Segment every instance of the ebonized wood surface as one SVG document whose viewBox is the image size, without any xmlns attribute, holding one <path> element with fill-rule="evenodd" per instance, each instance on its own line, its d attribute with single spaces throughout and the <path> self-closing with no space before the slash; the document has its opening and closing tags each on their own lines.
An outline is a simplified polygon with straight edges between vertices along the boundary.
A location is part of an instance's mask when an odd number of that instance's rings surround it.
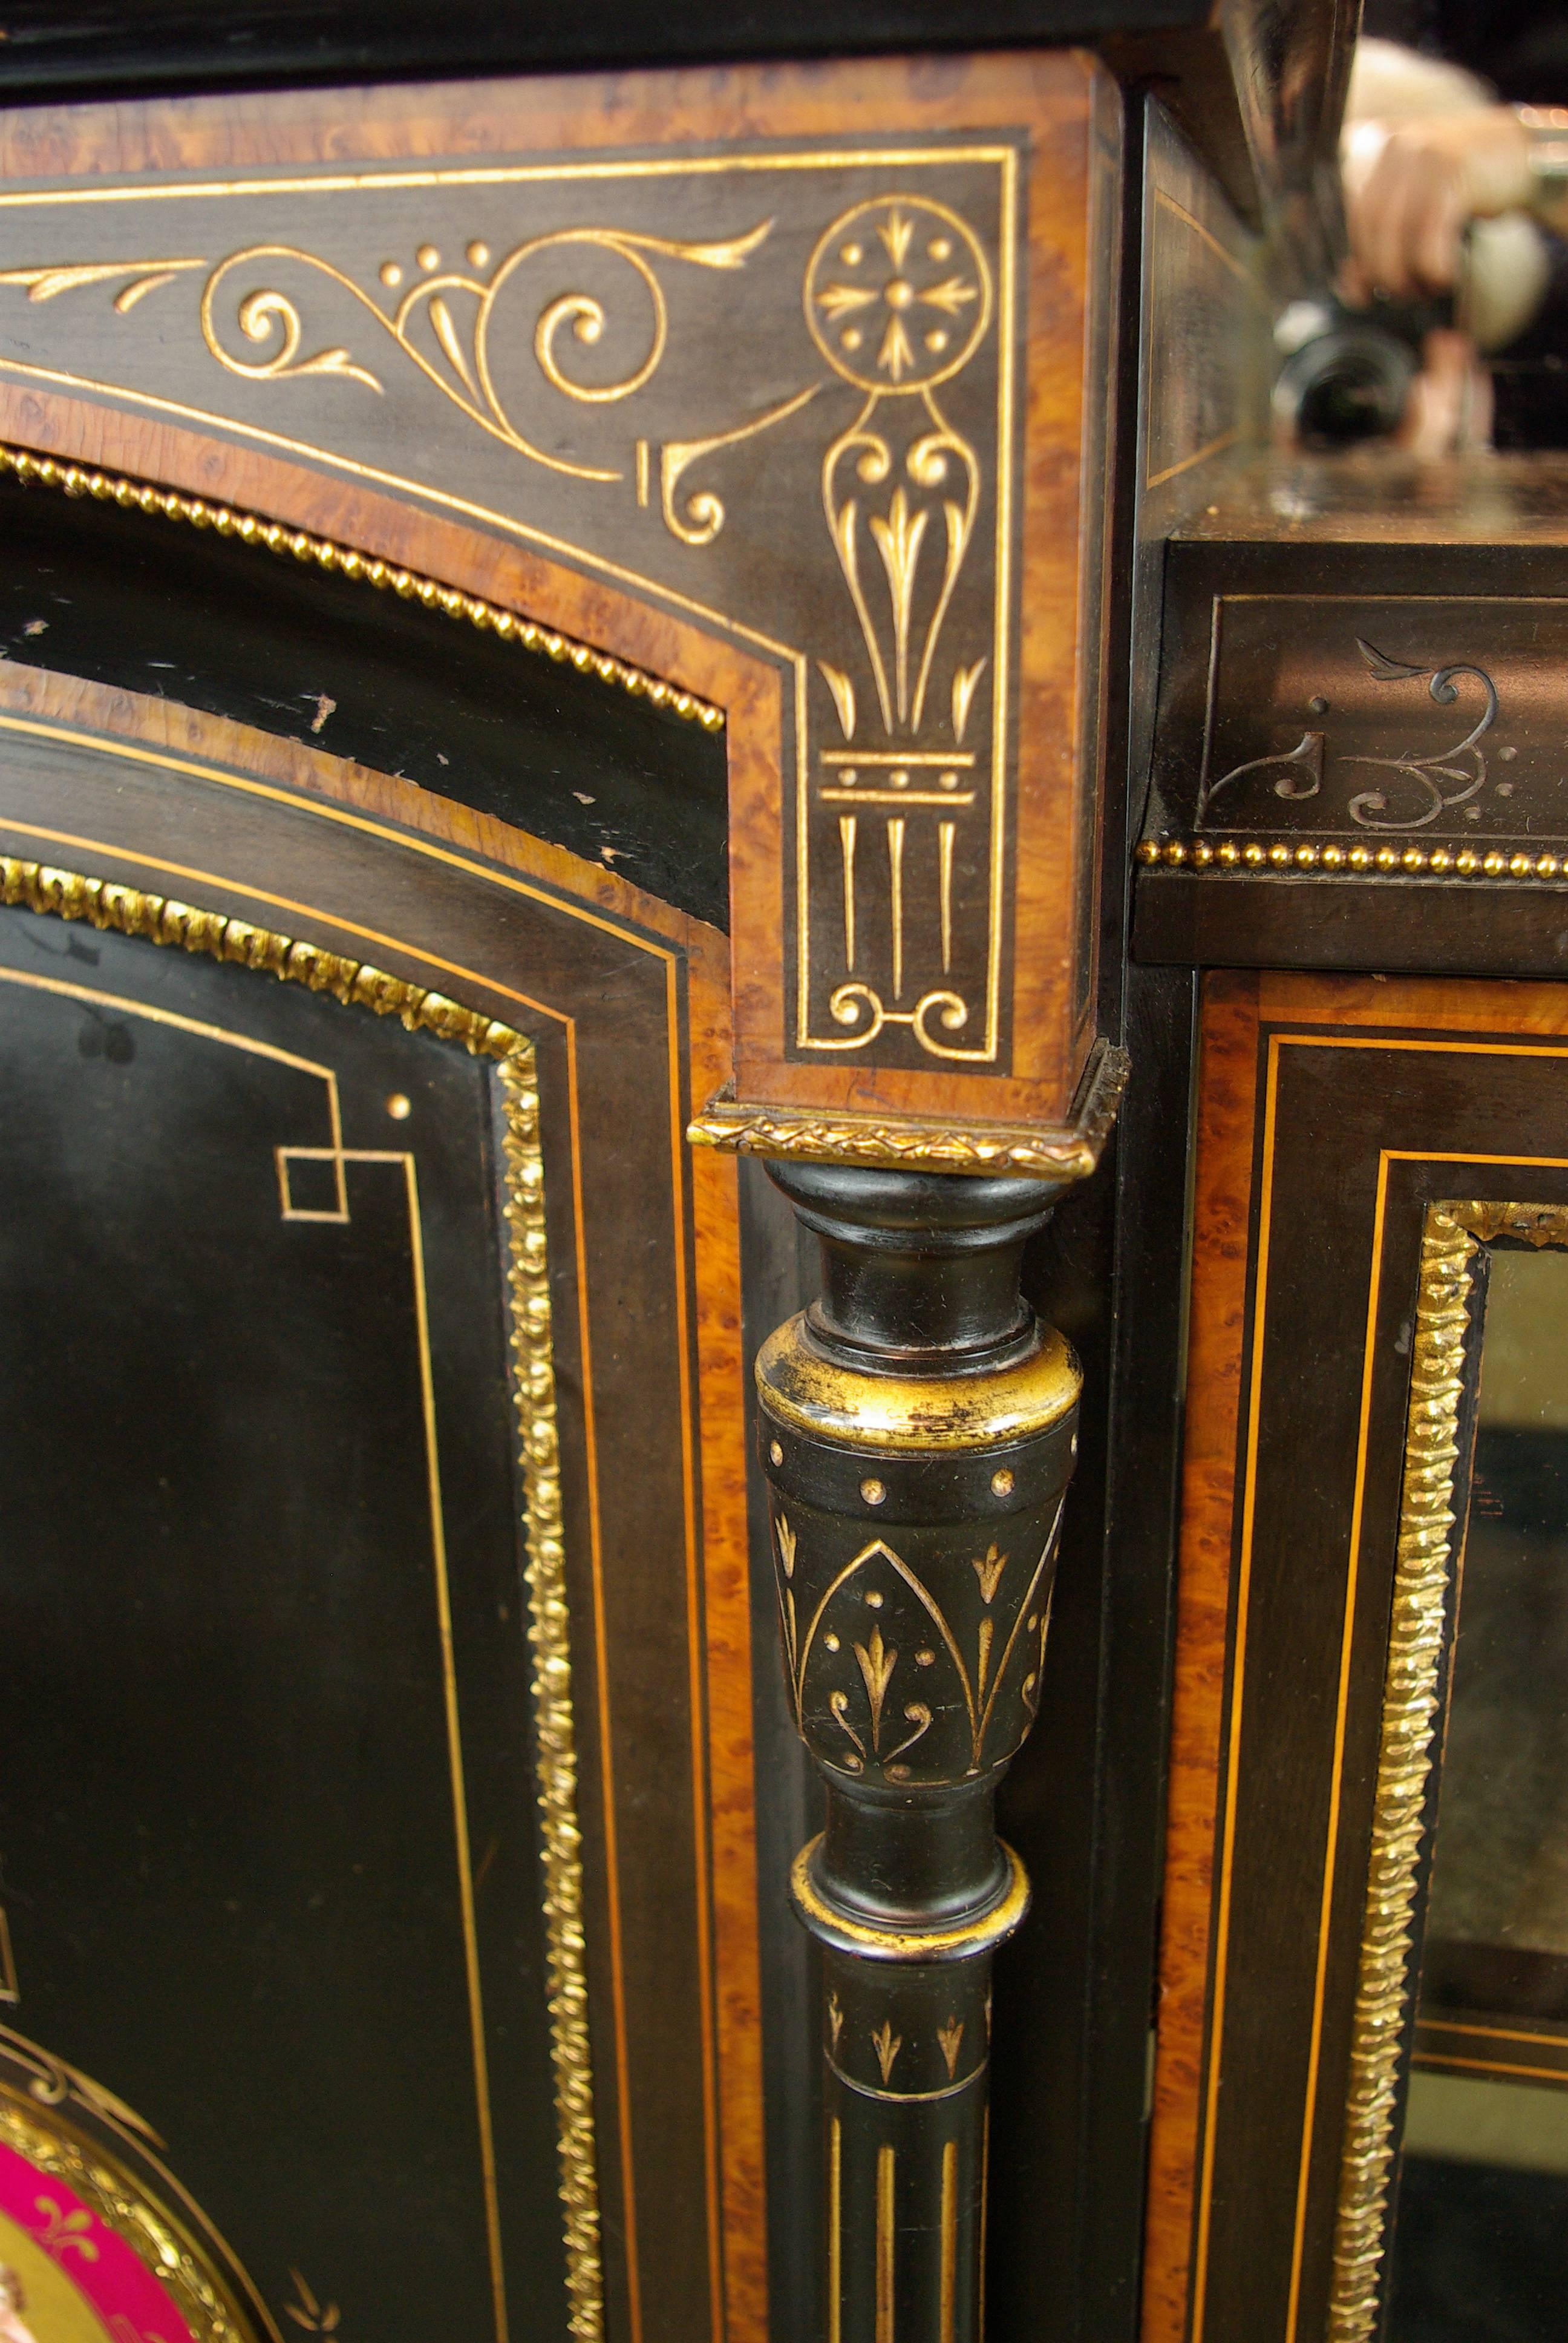
<svg viewBox="0 0 1568 2343">
<path fill-rule="evenodd" d="M 1218 877 L 1158 870 L 1138 876 L 1134 949 L 1142 961 L 1199 967 L 1248 967 L 1486 977 L 1561 977 L 1568 968 L 1568 891 L 1558 886 L 1350 879 Z"/>
<path fill-rule="evenodd" d="M 1203 25 L 1209 12 L 1198 0 L 842 0 L 830 9 L 797 0 L 779 6 L 751 0 L 729 7 L 700 0 L 677 11 L 650 0 L 589 0 L 569 11 L 462 0 L 389 0 L 370 15 L 359 0 L 254 0 L 218 12 L 178 0 L 21 0 L 7 12 L 0 89 L 54 95 L 62 88 L 148 88 L 286 79 L 535 69 L 591 64 L 836 54 L 897 47 L 950 49 L 1015 42 L 1057 45 L 1116 31 L 1148 32 Z"/>
<path fill-rule="evenodd" d="M 0 914 L 5 1103 L 1 1383 L 7 1448 L 29 1461 L 10 1489 L 4 1601 L 15 1641 L 4 1710 L 5 1896 L 24 2031 L 126 2099 L 163 2137 L 166 2157 L 230 2242 L 282 2325 L 297 2268 L 349 2325 L 388 2336 L 498 2334 L 487 2244 L 485 2128 L 496 2138 L 502 2298 L 515 2329 L 566 2337 L 521 1556 L 490 1070 L 458 1048 L 262 975 L 13 909 Z M 344 1217 L 285 1218 L 275 1148 L 328 1141 L 327 1086 L 310 1065 L 333 1069 L 347 1143 L 384 1156 L 347 1166 Z M 297 1159 L 288 1169 L 295 1209 L 333 1212 L 332 1166 Z M 466 1911 L 486 2017 L 471 2040 Z M 450 1592 L 453 1674 L 444 1675 L 443 1591 Z M 427 1479 L 437 1452 L 447 1503 Z"/>
<path fill-rule="evenodd" d="M 563 847 L 720 929 L 728 925 L 725 739 L 620 689 L 387 591 L 181 524 L 0 479 L 0 653 L 28 664 L 201 709 L 403 778 Z"/>
</svg>

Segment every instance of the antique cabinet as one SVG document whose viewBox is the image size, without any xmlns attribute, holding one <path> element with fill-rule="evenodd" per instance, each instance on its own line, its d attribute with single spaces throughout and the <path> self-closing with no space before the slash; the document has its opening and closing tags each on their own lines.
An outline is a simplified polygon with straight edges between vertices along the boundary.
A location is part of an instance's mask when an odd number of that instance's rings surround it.
<svg viewBox="0 0 1568 2343">
<path fill-rule="evenodd" d="M 1497 1916 L 1491 1836 L 1546 1911 L 1554 1839 L 1488 1784 L 1512 1765 L 1545 1797 L 1558 1722 L 1518 1604 L 1555 1652 L 1553 1322 L 1568 1148 L 1555 1132 L 1568 851 L 1555 733 L 1565 502 L 1551 465 L 1298 459 L 1267 447 L 1273 314 L 1336 258 L 1332 161 L 1353 11 L 850 4 L 833 13 L 362 11 L 334 1 L 223 14 L 22 7 L 0 51 L 0 1116 L 7 1518 L 0 1834 L 0 2299 L 35 2343 L 276 2343 L 292 2334 L 751 2343 L 1239 2338 L 1446 2335 L 1438 2245 L 1493 2218 L 1454 2173 L 1465 2077 L 1547 2099 L 1568 2056 L 1553 1921 L 1516 1945 Z M 1552 2229 L 1553 2125 L 1506 2218 Z"/>
</svg>

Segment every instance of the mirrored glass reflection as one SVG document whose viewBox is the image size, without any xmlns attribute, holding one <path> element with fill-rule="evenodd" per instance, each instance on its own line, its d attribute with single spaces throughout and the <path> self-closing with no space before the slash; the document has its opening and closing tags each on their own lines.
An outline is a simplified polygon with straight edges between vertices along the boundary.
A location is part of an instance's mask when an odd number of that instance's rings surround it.
<svg viewBox="0 0 1568 2343">
<path fill-rule="evenodd" d="M 1537 2343 L 1568 2335 L 1568 1252 L 1495 1247 L 1491 1263 L 1472 1493 L 1458 1604 L 1455 1653 L 1392 2249 L 1387 2343 Z"/>
</svg>

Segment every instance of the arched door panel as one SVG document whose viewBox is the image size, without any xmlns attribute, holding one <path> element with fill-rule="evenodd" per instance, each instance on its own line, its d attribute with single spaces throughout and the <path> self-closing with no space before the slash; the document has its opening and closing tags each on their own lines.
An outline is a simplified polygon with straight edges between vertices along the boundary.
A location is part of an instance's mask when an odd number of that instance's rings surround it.
<svg viewBox="0 0 1568 2343">
<path fill-rule="evenodd" d="M 724 1351 L 724 1240 L 693 1253 L 693 1175 L 680 1145 L 693 1070 L 722 1013 L 710 934 L 556 850 L 506 834 L 514 867 L 419 830 L 461 810 L 236 726 L 11 668 L 0 709 L 5 909 L 0 915 L 5 1445 L 16 1458 L 4 1564 L 14 1648 L 1 1824 L 14 2029 L 133 2109 L 250 2276 L 262 2330 L 486 2336 L 707 2331 L 720 2234 L 719 2108 L 746 2173 L 745 1921 L 713 1926 L 714 1804 L 704 1705 L 710 1661 L 746 1654 L 706 1559 L 727 1500 L 705 1464 L 696 1345 Z M 739 1402 L 739 1372 L 716 1378 L 707 1418 Z"/>
</svg>

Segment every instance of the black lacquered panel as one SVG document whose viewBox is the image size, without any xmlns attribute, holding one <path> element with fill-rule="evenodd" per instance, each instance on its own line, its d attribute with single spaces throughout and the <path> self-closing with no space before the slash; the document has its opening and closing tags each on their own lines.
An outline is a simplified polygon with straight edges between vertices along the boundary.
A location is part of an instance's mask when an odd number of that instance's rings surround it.
<svg viewBox="0 0 1568 2343">
<path fill-rule="evenodd" d="M 566 2319 L 536 1828 L 516 1419 L 509 1380 L 493 1070 L 454 1046 L 264 975 L 12 910 L 0 914 L 0 1375 L 6 1498 L 0 1571 L 6 1656 L 0 1714 L 0 1846 L 19 2032 L 95 2077 L 157 2131 L 165 2160 L 227 2237 L 284 2333 L 335 2322 L 357 2338 L 561 2335 Z"/>
</svg>

